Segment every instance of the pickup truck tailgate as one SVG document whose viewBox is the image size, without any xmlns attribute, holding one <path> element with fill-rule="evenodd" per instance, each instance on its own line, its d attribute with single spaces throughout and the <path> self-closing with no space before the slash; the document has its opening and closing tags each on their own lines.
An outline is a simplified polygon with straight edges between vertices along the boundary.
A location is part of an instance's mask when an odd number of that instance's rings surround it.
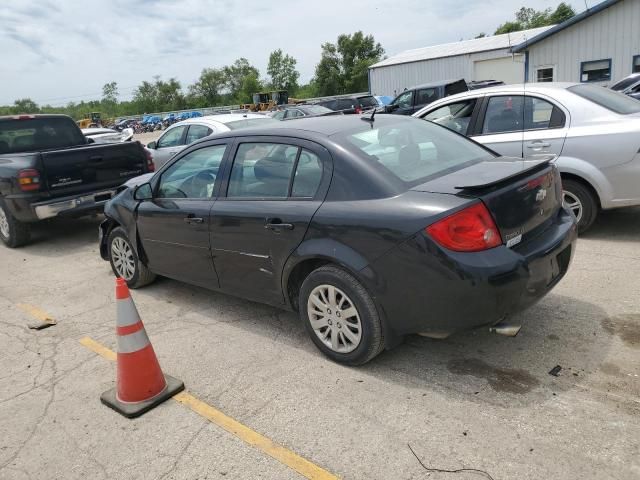
<svg viewBox="0 0 640 480">
<path fill-rule="evenodd" d="M 61 196 L 118 186 L 129 179 L 147 172 L 145 155 L 141 147 L 135 141 L 111 145 L 99 144 L 41 153 L 44 173 L 44 179 L 52 196 Z"/>
</svg>

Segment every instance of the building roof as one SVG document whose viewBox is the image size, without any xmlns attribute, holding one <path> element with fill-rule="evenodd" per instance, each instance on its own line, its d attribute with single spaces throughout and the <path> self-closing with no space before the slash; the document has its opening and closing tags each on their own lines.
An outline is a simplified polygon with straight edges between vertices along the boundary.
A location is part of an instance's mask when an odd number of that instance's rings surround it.
<svg viewBox="0 0 640 480">
<path fill-rule="evenodd" d="M 529 47 L 571 26 L 596 14 L 617 3 L 622 0 L 607 0 L 574 16 L 566 21 L 538 34 L 534 37 L 525 38 L 521 43 L 512 48 L 512 52 L 516 53 L 524 51 Z"/>
<path fill-rule="evenodd" d="M 539 28 L 480 38 L 414 49 L 405 51 L 374 64 L 369 68 L 377 68 L 400 64 L 454 56 L 508 48 L 520 44 L 529 38 L 533 38 L 553 27 L 548 26 Z"/>
</svg>

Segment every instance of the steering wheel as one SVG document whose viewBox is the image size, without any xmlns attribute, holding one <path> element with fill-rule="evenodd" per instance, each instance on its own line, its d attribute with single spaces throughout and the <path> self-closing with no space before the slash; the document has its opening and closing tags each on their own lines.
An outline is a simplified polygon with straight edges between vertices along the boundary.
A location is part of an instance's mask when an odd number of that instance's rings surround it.
<svg viewBox="0 0 640 480">
<path fill-rule="evenodd" d="M 181 186 L 181 190 L 184 190 L 190 194 L 186 198 L 206 198 L 211 195 L 207 188 L 215 183 L 216 176 L 210 172 L 206 171 L 201 171 L 184 181 Z"/>
</svg>

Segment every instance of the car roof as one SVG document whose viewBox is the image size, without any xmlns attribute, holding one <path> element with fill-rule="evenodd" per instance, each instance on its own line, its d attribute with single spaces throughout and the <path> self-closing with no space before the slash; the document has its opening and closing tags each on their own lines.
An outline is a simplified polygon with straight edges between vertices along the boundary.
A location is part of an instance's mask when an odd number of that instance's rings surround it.
<svg viewBox="0 0 640 480">
<path fill-rule="evenodd" d="M 299 136 L 303 138 L 310 136 L 316 136 L 329 137 L 338 133 L 370 125 L 369 121 L 364 119 L 370 119 L 371 115 L 341 115 L 313 116 L 298 118 L 285 122 L 270 123 L 262 127 L 249 127 L 219 134 L 225 137 L 234 136 L 258 136 L 262 135 L 273 136 Z M 395 115 L 381 114 L 375 116 L 374 125 L 386 125 L 415 121 L 417 120 L 410 117 Z"/>
<path fill-rule="evenodd" d="M 171 126 L 173 127 L 192 124 L 209 124 L 213 125 L 226 124 L 236 121 L 251 119 L 261 119 L 270 118 L 265 115 L 253 113 L 239 113 L 235 114 L 224 114 L 204 116 L 187 119 L 176 123 Z"/>
<path fill-rule="evenodd" d="M 463 78 L 460 78 L 456 79 L 452 79 L 446 80 L 427 83 L 414 86 L 406 90 L 412 90 L 424 88 L 429 88 L 439 86 L 447 85 L 461 81 L 466 83 L 464 79 Z M 401 92 L 400 94 L 404 93 L 405 92 Z"/>
</svg>

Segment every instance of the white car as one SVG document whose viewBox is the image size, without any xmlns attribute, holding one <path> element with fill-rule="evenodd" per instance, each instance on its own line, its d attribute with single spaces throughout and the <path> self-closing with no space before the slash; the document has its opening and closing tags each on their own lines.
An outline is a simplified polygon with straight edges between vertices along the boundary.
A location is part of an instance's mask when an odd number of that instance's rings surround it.
<svg viewBox="0 0 640 480">
<path fill-rule="evenodd" d="M 191 143 L 204 137 L 218 133 L 225 132 L 241 128 L 272 124 L 280 122 L 264 115 L 251 113 L 240 113 L 238 114 L 227 114 L 206 116 L 189 119 L 176 123 L 169 127 L 157 141 L 151 142 L 146 146 L 152 151 L 153 160 L 157 170 L 160 168 L 179 152 Z"/>
<path fill-rule="evenodd" d="M 622 94 L 599 86 L 582 83 L 532 83 L 534 84 L 500 86 L 466 92 L 435 101 L 417 112 L 413 116 L 434 122 L 467 136 L 504 156 L 525 157 L 537 154 L 552 154 L 557 156 L 556 164 L 562 176 L 565 205 L 573 211 L 578 221 L 579 232 L 584 232 L 591 226 L 600 210 L 640 205 L 640 102 Z"/>
<path fill-rule="evenodd" d="M 87 128 L 81 129 L 84 136 L 91 139 L 96 143 L 118 143 L 132 140 L 134 133 L 133 129 L 129 128 L 123 129 L 122 132 L 107 128 L 91 127 L 93 128 Z"/>
</svg>

